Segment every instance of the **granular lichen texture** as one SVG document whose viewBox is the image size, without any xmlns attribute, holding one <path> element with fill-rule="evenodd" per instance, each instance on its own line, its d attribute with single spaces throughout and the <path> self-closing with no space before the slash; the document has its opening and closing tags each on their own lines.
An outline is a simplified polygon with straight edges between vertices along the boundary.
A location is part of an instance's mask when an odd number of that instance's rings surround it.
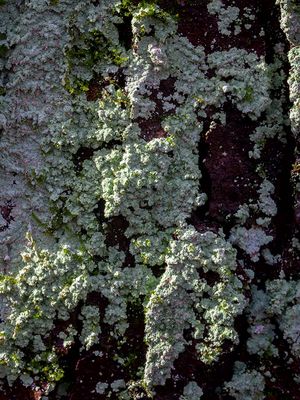
<svg viewBox="0 0 300 400">
<path fill-rule="evenodd" d="M 293 0 L 0 0 L 0 400 L 280 400 L 300 400 L 300 161 L 299 148 L 300 126 L 300 2 Z"/>
</svg>

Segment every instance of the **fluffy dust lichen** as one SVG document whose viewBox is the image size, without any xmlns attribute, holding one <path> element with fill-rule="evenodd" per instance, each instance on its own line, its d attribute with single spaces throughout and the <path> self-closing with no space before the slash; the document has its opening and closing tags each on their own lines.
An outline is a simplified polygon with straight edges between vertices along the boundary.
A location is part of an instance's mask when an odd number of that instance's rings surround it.
<svg viewBox="0 0 300 400">
<path fill-rule="evenodd" d="M 254 165 L 263 169 L 263 153 L 268 140 L 276 138 L 284 145 L 289 120 L 285 114 L 284 80 L 282 47 L 277 43 L 275 60 L 270 64 L 264 55 L 235 46 L 210 53 L 178 32 L 180 21 L 175 7 L 170 11 L 159 2 L 136 2 L 124 0 L 82 1 L 28 1 L 2 5 L 5 25 L 1 23 L 0 103 L 4 111 L 0 113 L 2 186 L 13 188 L 3 191 L 0 225 L 1 254 L 3 265 L 0 282 L 1 296 L 0 377 L 11 386 L 20 381 L 26 387 L 33 387 L 47 395 L 62 378 L 67 367 L 62 360 L 75 348 L 81 358 L 91 354 L 114 364 L 111 376 L 93 378 L 93 393 L 125 399 L 155 396 L 157 388 L 177 379 L 173 372 L 175 364 L 189 347 L 193 347 L 195 359 L 209 370 L 239 345 L 238 319 L 243 313 L 249 323 L 246 347 L 250 358 L 257 354 L 259 367 L 267 360 L 278 358 L 275 328 L 279 330 L 293 357 L 300 357 L 298 286 L 297 280 L 274 279 L 265 281 L 265 287 L 249 286 L 263 258 L 271 269 L 281 259 L 266 246 L 272 246 L 275 235 L 273 225 L 278 212 L 276 183 L 265 170 L 258 174 L 261 180 L 254 184 L 257 198 L 246 200 L 227 216 L 231 223 L 223 229 L 204 212 L 195 224 L 190 215 L 209 206 L 202 170 L 203 144 L 208 135 L 207 126 L 226 125 L 226 111 L 229 106 L 252 127 L 247 153 Z M 236 363 L 232 379 L 223 385 L 224 392 L 237 399 L 262 399 L 266 380 L 256 367 Z M 293 2 L 281 1 L 284 28 L 294 46 L 289 53 L 292 70 L 289 80 L 293 105 L 290 117 L 294 136 L 298 134 L 298 21 L 288 13 Z M 207 4 L 209 15 L 214 18 L 223 37 L 241 33 L 240 9 L 214 0 Z M 208 388 L 193 377 L 180 386 L 180 399 L 200 399 Z M 255 21 L 249 7 L 244 13 L 249 25 Z M 133 328 L 137 332 L 132 344 L 128 338 Z"/>
<path fill-rule="evenodd" d="M 227 340 L 237 343 L 238 337 L 233 327 L 234 318 L 243 311 L 245 300 L 242 294 L 242 283 L 234 276 L 235 264 L 235 250 L 221 236 L 208 231 L 203 235 L 191 229 L 185 229 L 178 232 L 178 237 L 177 241 L 172 241 L 170 251 L 166 259 L 167 267 L 158 285 L 150 298 L 146 313 L 146 337 L 148 349 L 145 372 L 145 379 L 148 384 L 164 384 L 170 373 L 174 361 L 187 343 L 182 332 L 187 329 L 192 329 L 192 335 L 198 342 L 197 348 L 200 359 L 207 364 L 216 360 L 220 354 L 223 342 Z M 201 273 L 207 273 L 212 270 L 218 274 L 219 281 L 210 286 L 205 279 L 200 279 Z M 204 327 L 208 327 L 208 334 L 204 334 Z"/>
</svg>

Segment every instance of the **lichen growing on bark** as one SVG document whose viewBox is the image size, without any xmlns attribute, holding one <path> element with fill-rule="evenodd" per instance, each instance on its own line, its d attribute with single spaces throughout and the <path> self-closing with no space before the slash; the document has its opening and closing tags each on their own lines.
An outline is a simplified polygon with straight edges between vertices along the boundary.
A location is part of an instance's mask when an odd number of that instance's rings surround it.
<svg viewBox="0 0 300 400">
<path fill-rule="evenodd" d="M 272 10 L 267 23 L 261 21 L 262 4 L 250 5 L 242 1 L 153 1 L 149 2 L 124 0 L 83 1 L 26 0 L 0 4 L 3 16 L 0 27 L 1 178 L 0 217 L 1 268 L 0 374 L 4 399 L 36 396 L 40 399 L 159 399 L 261 399 L 284 394 L 294 399 L 299 388 L 298 281 L 299 176 L 297 145 L 299 138 L 299 8 L 295 1 L 268 2 Z M 286 361 L 289 381 L 280 365 L 283 356 Z"/>
</svg>

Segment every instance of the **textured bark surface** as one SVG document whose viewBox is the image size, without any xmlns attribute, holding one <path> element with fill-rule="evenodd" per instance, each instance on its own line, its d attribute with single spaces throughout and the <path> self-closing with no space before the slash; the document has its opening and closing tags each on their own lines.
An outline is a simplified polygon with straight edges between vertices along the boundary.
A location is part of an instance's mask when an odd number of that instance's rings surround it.
<svg viewBox="0 0 300 400">
<path fill-rule="evenodd" d="M 223 400 L 300 399 L 300 256 L 299 227 L 300 219 L 299 154 L 300 110 L 300 7 L 295 0 L 237 0 L 79 1 L 12 1 L 6 4 L 0 0 L 0 107 L 0 263 L 1 267 L 0 400 L 77 400 L 88 399 Z"/>
</svg>

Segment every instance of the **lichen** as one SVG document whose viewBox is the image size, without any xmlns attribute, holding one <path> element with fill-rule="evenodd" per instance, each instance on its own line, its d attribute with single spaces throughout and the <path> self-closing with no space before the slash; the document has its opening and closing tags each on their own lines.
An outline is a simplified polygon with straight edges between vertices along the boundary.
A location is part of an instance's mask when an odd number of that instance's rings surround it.
<svg viewBox="0 0 300 400">
<path fill-rule="evenodd" d="M 151 385 L 163 385 L 169 376 L 173 363 L 187 343 L 183 334 L 185 329 L 192 329 L 193 336 L 198 342 L 197 348 L 199 359 L 208 364 L 218 359 L 225 340 L 229 340 L 236 344 L 239 340 L 232 324 L 236 316 L 241 313 L 245 305 L 245 300 L 242 294 L 242 283 L 234 276 L 235 264 L 235 250 L 225 241 L 223 236 L 208 232 L 201 234 L 191 229 L 185 229 L 178 232 L 178 240 L 172 241 L 170 252 L 166 259 L 167 267 L 147 306 L 146 317 L 146 339 L 148 346 L 148 350 L 145 371 L 145 381 Z M 219 281 L 210 286 L 204 278 L 200 280 L 201 272 L 215 271 L 219 277 Z M 208 334 L 204 334 L 204 327 L 208 328 Z M 206 292 L 209 296 L 204 296 Z"/>
<path fill-rule="evenodd" d="M 285 129 L 290 124 L 285 114 L 284 82 L 282 46 L 277 43 L 275 60 L 270 64 L 265 57 L 238 47 L 206 53 L 203 46 L 196 45 L 178 32 L 179 15 L 160 6 L 158 2 L 104 1 L 39 1 L 29 0 L 20 6 L 15 2 L 3 5 L 4 17 L 1 23 L 0 103 L 4 111 L 0 114 L 1 132 L 1 182 L 4 213 L 1 208 L 0 226 L 1 254 L 4 266 L 0 281 L 1 295 L 0 374 L 11 386 L 19 379 L 25 387 L 47 384 L 44 394 L 48 393 L 64 375 L 60 356 L 79 344 L 78 353 L 103 356 L 102 337 L 108 337 L 115 346 L 111 362 L 125 368 L 134 357 L 122 348 L 130 328 L 129 305 L 138 304 L 144 317 L 145 361 L 133 375 L 128 369 L 125 378 L 94 382 L 94 392 L 101 395 L 126 399 L 155 396 L 156 387 L 172 378 L 174 363 L 189 346 L 194 346 L 196 359 L 207 368 L 213 368 L 223 355 L 233 351 L 240 341 L 236 325 L 238 316 L 244 313 L 249 324 L 247 346 L 250 357 L 256 355 L 259 363 L 279 357 L 274 328 L 279 330 L 293 357 L 299 357 L 299 283 L 295 280 L 276 279 L 267 281 L 264 288 L 251 284 L 262 257 L 271 269 L 281 260 L 266 247 L 274 239 L 272 224 L 277 213 L 275 181 L 264 171 L 258 174 L 262 180 L 254 183 L 257 197 L 236 207 L 229 229 L 215 229 L 206 213 L 202 223 L 192 225 L 191 215 L 202 207 L 208 207 L 209 193 L 205 193 L 200 158 L 208 118 L 210 126 L 226 125 L 228 105 L 255 127 L 248 137 L 253 146 L 248 154 L 254 163 L 259 162 L 268 140 L 276 138 L 284 144 L 286 140 Z M 284 28 L 294 47 L 290 50 L 291 126 L 296 139 L 299 130 L 298 89 L 299 50 L 298 25 L 297 7 L 290 1 L 281 1 Z M 224 385 L 225 393 L 237 399 L 263 399 L 265 379 L 256 367 L 237 363 L 232 379 Z M 214 17 L 222 35 L 240 34 L 242 23 L 237 17 L 243 16 L 245 29 L 249 30 L 254 19 L 251 8 L 240 9 L 214 0 L 208 3 L 209 14 Z M 180 399 L 199 400 L 204 392 L 195 377 L 181 386 Z M 119 28 L 129 23 L 130 38 L 121 37 Z M 9 80 L 5 83 L 3 70 L 9 70 Z M 100 300 L 93 303 L 90 295 L 96 293 Z M 298 243 L 294 237 L 292 251 L 296 252 Z M 243 251 L 248 257 L 237 261 Z"/>
<path fill-rule="evenodd" d="M 276 321 L 278 327 L 287 343 L 291 349 L 291 354 L 295 357 L 299 357 L 300 348 L 298 315 L 299 311 L 299 281 L 287 281 L 284 279 L 278 279 L 266 282 L 266 291 L 258 290 L 254 285 L 252 294 L 253 298 L 252 302 L 249 308 L 249 319 L 251 322 L 250 332 L 251 336 L 248 342 L 248 349 L 251 354 L 259 354 L 265 357 L 275 357 L 279 356 L 278 350 L 275 345 L 275 328 L 274 321 Z"/>
<path fill-rule="evenodd" d="M 200 400 L 203 394 L 203 393 L 202 389 L 198 386 L 196 382 L 191 381 L 185 386 L 183 392 L 183 396 L 180 397 L 180 400 Z"/>
<path fill-rule="evenodd" d="M 226 8 L 221 0 L 213 0 L 208 3 L 207 8 L 209 13 L 218 16 L 218 28 L 220 33 L 227 36 L 231 35 L 232 28 L 235 28 L 235 33 L 238 33 L 240 31 L 238 28 L 240 24 L 239 20 L 240 10 L 238 7 L 232 6 L 227 6 Z"/>
<path fill-rule="evenodd" d="M 265 397 L 264 393 L 265 381 L 263 376 L 258 371 L 252 370 L 247 370 L 245 364 L 241 362 L 236 362 L 235 367 L 235 371 L 231 381 L 226 383 L 225 387 L 229 393 L 234 399 L 239 400 L 263 400 Z"/>
<path fill-rule="evenodd" d="M 237 245 L 249 255 L 252 261 L 256 262 L 259 260 L 260 250 L 261 248 L 271 242 L 273 238 L 272 236 L 266 234 L 263 229 L 254 227 L 248 229 L 239 226 L 232 229 L 230 237 L 230 242 Z"/>
</svg>

